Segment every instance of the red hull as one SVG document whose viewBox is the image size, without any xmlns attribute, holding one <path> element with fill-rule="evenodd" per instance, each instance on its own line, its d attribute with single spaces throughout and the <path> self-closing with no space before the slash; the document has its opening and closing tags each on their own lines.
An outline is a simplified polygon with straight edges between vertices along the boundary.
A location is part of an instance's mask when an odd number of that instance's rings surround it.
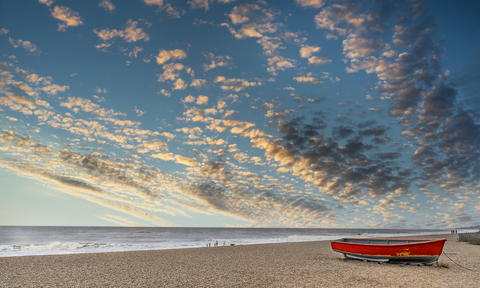
<svg viewBox="0 0 480 288">
<path fill-rule="evenodd" d="M 433 262 L 442 252 L 446 239 L 422 240 L 381 239 L 340 239 L 342 240 L 331 241 L 332 249 L 337 252 L 343 253 L 346 257 L 349 256 L 352 258 L 373 260 L 378 261 L 382 260 L 386 261 L 390 260 L 395 261 L 420 262 Z M 368 242 L 375 242 L 380 243 L 384 242 L 385 244 L 368 244 Z M 354 243 L 354 241 L 363 242 L 365 243 Z M 391 241 L 393 243 L 387 244 Z M 401 243 L 399 244 L 392 244 L 394 243 Z M 406 243 L 410 242 L 414 243 Z"/>
</svg>

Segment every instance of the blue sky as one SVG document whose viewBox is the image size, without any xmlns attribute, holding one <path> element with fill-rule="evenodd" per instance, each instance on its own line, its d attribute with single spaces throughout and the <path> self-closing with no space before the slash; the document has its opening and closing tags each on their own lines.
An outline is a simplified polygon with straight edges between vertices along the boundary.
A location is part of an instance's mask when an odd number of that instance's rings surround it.
<svg viewBox="0 0 480 288">
<path fill-rule="evenodd" d="M 397 227 L 428 228 L 470 226 L 479 218 L 480 138 L 478 87 L 480 39 L 478 5 L 472 1 L 453 4 L 448 1 L 340 1 L 316 0 L 264 1 L 206 0 L 176 1 L 159 0 L 99 1 L 24 0 L 0 2 L 0 225 L 25 225 L 255 227 Z"/>
</svg>

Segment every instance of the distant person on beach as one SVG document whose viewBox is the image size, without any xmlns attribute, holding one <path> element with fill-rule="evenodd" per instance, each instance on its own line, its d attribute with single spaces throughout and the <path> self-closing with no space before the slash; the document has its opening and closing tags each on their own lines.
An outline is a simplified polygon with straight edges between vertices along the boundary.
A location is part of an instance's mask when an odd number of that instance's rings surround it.
<svg viewBox="0 0 480 288">
<path fill-rule="evenodd" d="M 223 246 L 225 246 L 226 242 L 225 244 L 225 240 L 223 243 Z"/>
</svg>

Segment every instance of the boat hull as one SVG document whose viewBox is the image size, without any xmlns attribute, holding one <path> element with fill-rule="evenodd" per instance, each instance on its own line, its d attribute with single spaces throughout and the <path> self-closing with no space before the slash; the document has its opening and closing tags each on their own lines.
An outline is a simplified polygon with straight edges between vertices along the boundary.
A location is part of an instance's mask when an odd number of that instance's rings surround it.
<svg viewBox="0 0 480 288">
<path fill-rule="evenodd" d="M 361 239 L 348 238 L 331 241 L 332 249 L 336 252 L 342 253 L 348 258 L 358 259 L 371 261 L 386 262 L 390 261 L 401 262 L 432 263 L 431 262 L 435 261 L 442 252 L 446 239 L 422 240 L 382 239 Z"/>
</svg>

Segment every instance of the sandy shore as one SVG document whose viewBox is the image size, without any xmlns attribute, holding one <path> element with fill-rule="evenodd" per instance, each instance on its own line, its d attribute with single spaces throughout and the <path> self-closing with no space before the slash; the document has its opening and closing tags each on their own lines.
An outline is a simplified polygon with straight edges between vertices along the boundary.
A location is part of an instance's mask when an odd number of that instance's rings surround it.
<svg viewBox="0 0 480 288">
<path fill-rule="evenodd" d="M 478 271 L 474 272 L 462 268 L 453 263 L 445 256 L 440 256 L 440 261 L 451 263 L 449 268 L 440 268 L 436 266 L 409 266 L 401 267 L 397 264 L 378 264 L 374 262 L 361 262 L 357 260 L 345 260 L 341 254 L 333 252 L 328 241 L 322 242 L 292 243 L 193 249 L 106 253 L 63 255 L 12 257 L 0 257 L 0 287 L 27 287 L 31 286 L 58 287 L 92 287 L 96 286 L 137 287 L 254 287 L 262 286 L 275 287 L 469 287 L 478 287 L 480 280 L 480 247 L 456 241 L 458 235 L 433 235 L 420 238 L 448 238 L 444 251 L 457 263 Z"/>
</svg>

